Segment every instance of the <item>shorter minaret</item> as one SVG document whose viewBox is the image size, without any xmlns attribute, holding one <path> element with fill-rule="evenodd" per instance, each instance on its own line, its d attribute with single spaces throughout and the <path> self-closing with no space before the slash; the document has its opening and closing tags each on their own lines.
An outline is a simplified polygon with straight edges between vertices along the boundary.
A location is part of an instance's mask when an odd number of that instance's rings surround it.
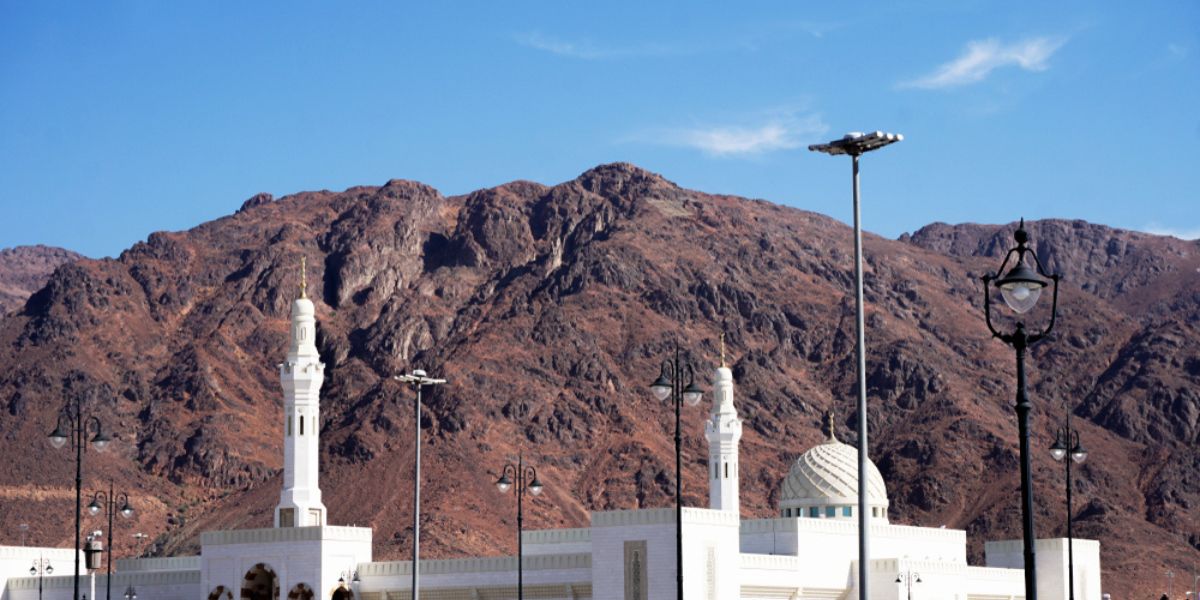
<svg viewBox="0 0 1200 600">
<path fill-rule="evenodd" d="M 305 261 L 302 257 L 300 297 L 293 302 L 291 312 L 290 346 L 285 363 L 279 365 L 281 382 L 284 395 L 284 479 L 280 502 L 275 512 L 275 527 L 322 526 L 326 524 L 326 513 L 319 486 L 319 432 L 320 428 L 319 393 L 323 380 L 324 365 L 320 359 L 315 343 L 315 314 L 313 302 L 306 295 Z"/>
<path fill-rule="evenodd" d="M 734 406 L 734 387 L 732 373 L 725 363 L 725 334 L 721 333 L 721 366 L 716 370 L 713 385 L 714 408 L 705 428 L 709 449 L 710 509 L 739 513 L 738 456 L 738 447 L 742 432 L 742 425 Z"/>
</svg>

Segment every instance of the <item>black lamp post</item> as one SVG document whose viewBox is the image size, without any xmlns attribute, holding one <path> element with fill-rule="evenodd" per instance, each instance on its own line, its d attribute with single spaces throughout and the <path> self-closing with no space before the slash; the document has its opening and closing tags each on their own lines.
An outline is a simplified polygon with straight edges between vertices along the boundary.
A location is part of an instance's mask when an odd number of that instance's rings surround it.
<svg viewBox="0 0 1200 600">
<path fill-rule="evenodd" d="M 1046 274 L 1036 254 L 1027 247 L 1028 236 L 1021 224 L 1013 235 L 1018 247 L 1009 250 L 996 274 L 983 275 L 985 319 L 991 334 L 1015 349 L 1017 368 L 1016 412 L 1018 417 L 1020 444 L 1025 583 L 1026 600 L 1036 600 L 1036 569 L 1035 565 L 1032 481 L 1029 445 L 1029 412 L 1031 408 L 1026 392 L 1025 353 L 1028 347 L 1045 338 L 1054 327 L 1057 309 L 1057 284 L 1061 276 Z M 1006 304 L 1017 314 L 1024 314 L 1035 305 L 1042 291 L 1051 282 L 1053 282 L 1053 302 L 1049 323 L 1045 330 L 1035 333 L 1028 333 L 1023 322 L 1017 322 L 1013 333 L 1001 333 L 992 325 L 990 283 L 999 289 Z M 1025 259 L 1027 254 L 1032 258 L 1036 271 L 1028 265 Z M 1011 270 L 1004 270 L 1016 255 Z"/>
<path fill-rule="evenodd" d="M 420 513 L 421 455 L 421 410 L 422 388 L 426 386 L 444 384 L 446 379 L 429 378 L 424 370 L 417 369 L 408 374 L 393 377 L 398 381 L 410 384 L 416 391 L 414 399 L 414 507 L 413 511 L 414 527 L 414 535 L 412 559 L 412 600 L 419 600 Z"/>
<path fill-rule="evenodd" d="M 909 570 L 898 574 L 895 582 L 905 585 L 907 592 L 907 600 L 912 600 L 912 589 L 915 584 L 923 583 L 919 573 L 914 571 Z"/>
<path fill-rule="evenodd" d="M 43 576 L 53 574 L 54 569 L 49 560 L 50 559 L 40 558 L 33 562 L 33 566 L 29 570 L 31 576 L 38 576 L 38 599 L 42 600 L 43 584 Z"/>
<path fill-rule="evenodd" d="M 852 159 L 852 174 L 855 268 L 857 380 L 858 394 L 858 507 L 859 565 L 870 565 L 867 482 L 868 478 L 868 442 L 865 351 L 865 326 L 862 237 L 860 201 L 859 164 L 861 155 L 903 140 L 903 135 L 876 131 L 868 133 L 856 132 L 846 134 L 843 138 L 823 144 L 810 145 L 809 150 L 828 154 L 832 156 L 849 155 Z M 868 571 L 860 568 L 859 579 L 859 599 L 866 600 L 870 599 Z"/>
<path fill-rule="evenodd" d="M 676 471 L 675 501 L 676 509 L 676 552 L 677 598 L 683 600 L 682 517 L 681 478 L 681 405 L 684 401 L 690 406 L 694 406 L 700 402 L 703 392 L 695 383 L 692 365 L 681 362 L 679 346 L 675 345 L 673 358 L 664 361 L 661 366 L 659 377 L 650 387 L 654 397 L 661 401 L 671 397 L 674 404 L 675 418 L 675 432 L 674 436 Z"/>
<path fill-rule="evenodd" d="M 114 496 L 112 481 L 107 493 L 100 491 L 95 493 L 92 500 L 87 507 L 89 514 L 94 516 L 104 510 L 108 520 L 107 538 L 108 554 L 106 569 L 106 600 L 111 600 L 112 572 L 113 553 L 114 549 L 113 540 L 113 514 L 119 512 L 122 518 L 129 519 L 133 514 L 135 509 L 130 505 L 128 493 L 123 493 Z M 121 507 L 117 508 L 117 501 L 121 501 Z"/>
<path fill-rule="evenodd" d="M 517 513 L 517 528 L 518 554 L 517 558 L 518 574 L 518 600 L 523 600 L 523 546 L 522 542 L 523 522 L 523 497 L 526 490 L 536 497 L 542 492 L 543 486 L 537 476 L 535 467 L 524 465 L 523 457 L 519 455 L 517 464 L 506 463 L 502 469 L 500 478 L 496 482 L 497 488 L 502 492 L 507 492 L 515 483 L 516 487 Z"/>
<path fill-rule="evenodd" d="M 1051 456 L 1057 461 L 1065 462 L 1066 480 L 1067 525 L 1068 547 L 1068 572 L 1069 600 L 1074 600 L 1073 565 L 1073 532 L 1072 525 L 1073 517 L 1071 464 L 1076 463 L 1082 464 L 1088 458 L 1088 452 L 1081 444 L 1078 431 L 1071 429 L 1071 411 L 1069 406 L 1066 411 L 1066 418 L 1065 425 L 1057 431 L 1055 440 L 1050 449 Z"/>
<path fill-rule="evenodd" d="M 49 441 L 55 449 L 65 448 L 69 440 L 76 454 L 75 499 L 75 545 L 76 553 L 75 560 L 73 600 L 80 600 L 79 587 L 80 568 L 78 552 L 81 548 L 81 496 L 83 455 L 85 451 L 87 435 L 93 428 L 95 432 L 90 441 L 97 451 L 103 451 L 112 440 L 103 430 L 98 417 L 92 416 L 85 419 L 82 413 L 82 397 L 77 396 L 67 402 L 66 411 L 60 414 L 55 429 L 48 436 Z"/>
<path fill-rule="evenodd" d="M 124 593 L 124 600 L 137 600 L 137 594 L 135 588 L 131 585 L 129 585 Z"/>
</svg>

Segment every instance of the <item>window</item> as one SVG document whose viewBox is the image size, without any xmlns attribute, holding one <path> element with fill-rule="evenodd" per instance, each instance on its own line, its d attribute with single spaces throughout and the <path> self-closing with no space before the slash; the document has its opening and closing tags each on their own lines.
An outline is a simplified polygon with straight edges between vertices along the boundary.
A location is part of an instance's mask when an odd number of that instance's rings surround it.
<svg viewBox="0 0 1200 600">
<path fill-rule="evenodd" d="M 879 514 L 878 513 L 878 507 L 872 507 L 872 517 L 877 518 L 878 518 Z"/>
<path fill-rule="evenodd" d="M 784 509 L 784 517 L 790 517 L 791 515 L 791 510 L 789 507 L 788 509 Z"/>
<path fill-rule="evenodd" d="M 816 518 L 820 516 L 819 509 L 818 507 L 811 507 L 809 510 L 809 516 L 812 518 Z"/>
<path fill-rule="evenodd" d="M 304 435 L 304 417 L 302 414 L 299 418 L 299 435 Z"/>
<path fill-rule="evenodd" d="M 724 477 L 727 478 L 729 477 L 729 465 L 726 461 L 726 463 L 724 463 Z"/>
<path fill-rule="evenodd" d="M 836 507 L 832 506 L 828 506 L 825 511 L 825 515 L 828 519 L 836 516 Z"/>
<path fill-rule="evenodd" d="M 285 417 L 286 423 L 286 435 L 290 437 L 292 434 L 292 420 L 290 415 Z"/>
<path fill-rule="evenodd" d="M 843 516 L 848 517 L 852 516 L 852 507 L 848 506 L 844 506 L 846 507 L 843 507 Z"/>
</svg>

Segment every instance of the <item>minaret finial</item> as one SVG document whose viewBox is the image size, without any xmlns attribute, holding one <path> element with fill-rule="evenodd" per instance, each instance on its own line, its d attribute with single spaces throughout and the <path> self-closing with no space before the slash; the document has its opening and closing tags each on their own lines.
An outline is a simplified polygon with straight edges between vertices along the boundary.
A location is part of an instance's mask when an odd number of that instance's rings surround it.
<svg viewBox="0 0 1200 600">
<path fill-rule="evenodd" d="M 835 430 L 835 426 L 834 411 L 831 409 L 825 412 L 827 433 L 829 441 L 837 441 Z"/>
<path fill-rule="evenodd" d="M 300 298 L 307 298 L 306 291 L 307 286 L 306 275 L 306 257 L 302 255 L 301 258 L 301 271 Z"/>
<path fill-rule="evenodd" d="M 726 349 L 725 342 L 726 334 L 724 330 L 720 334 L 720 353 L 721 367 L 726 369 Z"/>
</svg>

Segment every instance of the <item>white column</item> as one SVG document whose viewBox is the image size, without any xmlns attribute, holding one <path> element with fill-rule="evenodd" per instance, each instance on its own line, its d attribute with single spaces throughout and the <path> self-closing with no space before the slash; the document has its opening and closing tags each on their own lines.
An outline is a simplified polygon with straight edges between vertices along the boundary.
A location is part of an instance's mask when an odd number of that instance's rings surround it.
<svg viewBox="0 0 1200 600">
<path fill-rule="evenodd" d="M 302 292 L 302 296 L 293 302 L 291 317 L 291 341 L 286 362 L 280 365 L 280 376 L 284 397 L 284 480 L 280 502 L 275 512 L 275 527 L 326 525 L 326 511 L 322 501 L 319 485 L 319 438 L 320 426 L 319 393 L 323 380 L 323 367 L 315 343 L 315 315 L 313 303 Z"/>
<path fill-rule="evenodd" d="M 742 425 L 734 406 L 734 384 L 731 370 L 723 365 L 716 370 L 713 383 L 713 410 L 706 425 L 706 437 L 709 443 L 709 463 L 708 476 L 710 484 L 710 509 L 739 512 L 739 485 L 738 446 L 742 433 Z"/>
</svg>

